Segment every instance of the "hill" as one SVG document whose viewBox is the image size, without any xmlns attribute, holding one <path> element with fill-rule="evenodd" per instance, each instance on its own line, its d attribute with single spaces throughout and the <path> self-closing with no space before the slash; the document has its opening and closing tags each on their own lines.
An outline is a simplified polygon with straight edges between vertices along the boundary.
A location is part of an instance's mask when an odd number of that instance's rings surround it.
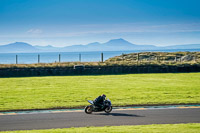
<svg viewBox="0 0 200 133">
<path fill-rule="evenodd" d="M 5 45 L 0 46 L 0 53 L 13 53 L 28 52 L 37 52 L 40 50 L 31 45 L 27 43 L 21 42 L 16 42 L 14 43 L 13 43 Z"/>
<path fill-rule="evenodd" d="M 183 62 L 190 62 L 194 61 L 195 62 L 200 61 L 200 52 L 142 52 L 140 53 L 135 53 L 125 54 L 118 56 L 112 57 L 105 61 L 108 62 L 121 62 L 128 61 L 126 62 L 143 61 L 149 61 L 154 62 L 152 61 L 160 62 L 158 61 L 173 62 L 178 62 L 176 61 Z"/>
<path fill-rule="evenodd" d="M 195 44 L 175 45 L 163 47 L 160 47 L 152 45 L 137 45 L 129 42 L 121 38 L 119 39 L 113 39 L 107 42 L 103 43 L 95 42 L 84 45 L 80 44 L 81 45 L 74 45 L 63 47 L 54 47 L 50 45 L 44 46 L 38 46 L 40 45 L 33 46 L 27 43 L 23 42 L 17 42 L 5 45 L 0 45 L 0 53 L 22 53 L 41 52 L 77 52 L 96 51 L 134 51 L 138 50 L 149 51 L 170 50 L 179 51 L 185 49 L 189 50 L 194 49 L 200 49 L 200 44 Z"/>
<path fill-rule="evenodd" d="M 79 51 L 119 51 L 136 50 L 150 50 L 157 49 L 157 47 L 153 45 L 139 45 L 133 44 L 121 38 L 119 39 L 114 39 L 109 41 L 105 43 L 93 42 L 95 43 L 90 43 L 86 45 L 74 45 L 65 47 L 62 51 L 78 52 Z"/>
</svg>

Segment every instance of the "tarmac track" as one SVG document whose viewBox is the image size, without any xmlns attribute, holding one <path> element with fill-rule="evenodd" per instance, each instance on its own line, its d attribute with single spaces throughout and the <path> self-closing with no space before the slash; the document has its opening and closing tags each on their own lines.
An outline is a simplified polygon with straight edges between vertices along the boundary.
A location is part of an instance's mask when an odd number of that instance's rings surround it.
<svg viewBox="0 0 200 133">
<path fill-rule="evenodd" d="M 141 108 L 137 109 L 130 109 L 132 108 L 124 109 L 115 109 L 109 114 L 102 112 L 98 112 L 91 114 L 84 114 L 83 110 L 73 111 L 69 111 L 61 112 L 57 111 L 52 113 L 40 113 L 14 114 L 8 114 L 4 115 L 0 114 L 0 131 L 13 130 L 25 130 L 40 129 L 63 128 L 75 127 L 96 126 L 108 126 L 131 125 L 135 125 L 158 124 L 164 124 L 187 123 L 200 123 L 200 107 L 194 108 L 170 108 L 148 109 Z"/>
</svg>

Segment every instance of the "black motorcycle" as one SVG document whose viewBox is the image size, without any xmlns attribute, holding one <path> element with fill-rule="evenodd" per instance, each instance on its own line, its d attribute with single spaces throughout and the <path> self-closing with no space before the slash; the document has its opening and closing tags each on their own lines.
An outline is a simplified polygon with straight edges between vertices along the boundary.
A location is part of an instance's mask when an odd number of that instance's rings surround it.
<svg viewBox="0 0 200 133">
<path fill-rule="evenodd" d="M 107 113 L 110 113 L 112 110 L 112 105 L 110 100 L 108 99 L 104 101 L 103 108 L 100 108 L 94 105 L 94 101 L 90 100 L 87 101 L 92 105 L 90 105 L 86 106 L 85 109 L 85 113 L 90 114 L 93 112 L 97 112 L 104 111 Z"/>
</svg>

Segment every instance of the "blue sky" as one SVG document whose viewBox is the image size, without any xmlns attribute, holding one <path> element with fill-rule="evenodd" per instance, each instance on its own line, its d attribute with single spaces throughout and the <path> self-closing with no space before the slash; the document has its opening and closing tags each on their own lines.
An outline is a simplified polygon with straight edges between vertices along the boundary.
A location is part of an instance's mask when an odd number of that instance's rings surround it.
<svg viewBox="0 0 200 133">
<path fill-rule="evenodd" d="M 6 44 L 18 41 L 25 42 L 35 45 L 42 45 L 65 46 L 76 44 L 86 44 L 92 42 L 105 42 L 111 39 L 119 38 L 123 38 L 135 44 L 151 44 L 159 46 L 182 44 L 200 44 L 200 0 L 0 0 L 0 45 Z"/>
</svg>

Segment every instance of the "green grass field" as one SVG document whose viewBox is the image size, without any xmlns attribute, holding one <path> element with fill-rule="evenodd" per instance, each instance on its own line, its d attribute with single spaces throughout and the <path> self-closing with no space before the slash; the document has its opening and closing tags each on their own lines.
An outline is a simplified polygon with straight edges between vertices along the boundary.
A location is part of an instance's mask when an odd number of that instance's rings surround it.
<svg viewBox="0 0 200 133">
<path fill-rule="evenodd" d="M 36 133 L 34 132 L 41 133 L 80 133 L 109 133 L 132 133 L 171 133 L 200 133 L 200 123 L 190 123 L 186 124 L 165 124 L 147 125 L 128 126 L 114 126 L 96 127 L 89 127 L 73 128 L 57 129 L 39 130 L 31 130 L 17 131 L 13 131 L 1 132 L 4 133 Z"/>
<path fill-rule="evenodd" d="M 38 77 L 9 78 L 0 78 L 0 110 L 32 109 L 56 108 L 69 107 L 75 107 L 88 105 L 87 100 L 91 100 L 103 93 L 112 101 L 113 105 L 133 105 L 156 104 L 179 104 L 196 103 L 200 103 L 200 73 L 178 73 L 176 74 L 138 74 L 116 75 L 88 76 L 60 76 Z"/>
</svg>

